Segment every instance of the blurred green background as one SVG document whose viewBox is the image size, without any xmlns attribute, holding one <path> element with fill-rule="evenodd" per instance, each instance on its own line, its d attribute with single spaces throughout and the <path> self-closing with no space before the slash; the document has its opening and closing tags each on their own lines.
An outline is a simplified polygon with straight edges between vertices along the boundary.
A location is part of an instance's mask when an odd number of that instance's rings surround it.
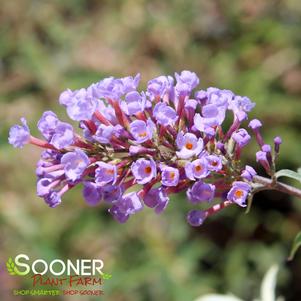
<svg viewBox="0 0 301 301">
<path fill-rule="evenodd" d="M 200 228 L 192 228 L 185 223 L 185 214 L 190 206 L 186 204 L 184 195 L 174 197 L 165 213 L 159 217 L 147 209 L 130 219 L 128 223 L 121 225 L 112 220 L 104 207 L 90 208 L 84 204 L 79 187 L 65 196 L 62 205 L 51 210 L 35 194 L 35 164 L 39 157 L 39 150 L 27 145 L 23 150 L 13 149 L 7 142 L 7 134 L 10 126 L 18 121 L 21 116 L 26 116 L 32 130 L 36 134 L 35 124 L 45 109 L 55 110 L 63 118 L 67 117 L 64 111 L 57 103 L 59 93 L 67 88 L 77 89 L 107 76 L 127 76 L 141 72 L 143 88 L 150 78 L 163 74 L 169 74 L 186 69 L 200 74 L 202 87 L 216 86 L 233 90 L 236 94 L 247 95 L 258 104 L 250 115 L 263 120 L 266 140 L 270 143 L 275 135 L 281 135 L 284 141 L 278 167 L 295 169 L 301 165 L 300 147 L 301 133 L 301 2 L 297 0 L 278 1 L 246 0 L 219 1 L 215 0 L 192 1 L 178 0 L 165 1 L 127 0 L 88 1 L 80 0 L 50 1 L 20 0 L 1 1 L 0 4 L 0 255 L 2 268 L 0 274 L 0 299 L 7 301 L 24 299 L 10 295 L 12 288 L 31 288 L 31 282 L 19 277 L 7 276 L 2 263 L 10 256 L 26 252 L 32 259 L 77 258 L 103 258 L 106 272 L 114 276 L 104 284 L 105 295 L 95 299 L 119 301 L 158 300 L 191 301 L 204 294 L 215 292 L 224 293 L 231 292 L 247 301 L 257 297 L 261 280 L 267 269 L 275 262 L 280 265 L 277 293 L 289 300 L 301 300 L 301 252 L 297 253 L 295 260 L 291 262 L 286 261 L 293 238 L 301 228 L 301 201 L 277 192 L 266 192 L 257 194 L 251 211 L 247 216 L 241 208 L 230 208 L 211 218 Z M 256 166 L 255 158 L 256 144 L 246 148 L 245 161 Z M 95 300 L 92 298 L 60 297 L 56 300 Z M 51 300 L 56 298 L 28 297 L 23 300 Z"/>
</svg>

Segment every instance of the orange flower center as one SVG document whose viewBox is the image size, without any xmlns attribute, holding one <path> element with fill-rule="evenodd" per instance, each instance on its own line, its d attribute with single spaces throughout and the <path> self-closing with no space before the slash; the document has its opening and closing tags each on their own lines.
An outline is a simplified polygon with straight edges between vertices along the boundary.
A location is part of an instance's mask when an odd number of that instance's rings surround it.
<svg viewBox="0 0 301 301">
<path fill-rule="evenodd" d="M 175 177 L 175 172 L 170 172 L 170 178 L 173 180 Z"/>
<path fill-rule="evenodd" d="M 242 190 L 237 190 L 235 193 L 235 197 L 238 198 L 242 197 L 244 193 L 243 192 Z"/>
<path fill-rule="evenodd" d="M 139 133 L 138 136 L 141 137 L 146 137 L 147 135 L 147 133 L 145 132 L 141 132 L 143 133 Z"/>
<path fill-rule="evenodd" d="M 112 169 L 107 169 L 106 172 L 107 175 L 113 175 L 114 174 L 114 170 Z"/>
<path fill-rule="evenodd" d="M 148 166 L 144 168 L 146 169 L 144 170 L 146 174 L 150 174 L 152 169 L 150 168 L 152 167 Z"/>
<path fill-rule="evenodd" d="M 189 142 L 187 143 L 186 143 L 185 147 L 190 150 L 193 148 L 193 144 Z"/>
<path fill-rule="evenodd" d="M 202 166 L 201 165 L 197 165 L 196 167 L 195 165 L 195 171 L 198 172 L 202 171 Z"/>
<path fill-rule="evenodd" d="M 218 162 L 216 161 L 212 161 L 211 164 L 213 166 L 217 166 L 218 164 Z"/>
</svg>

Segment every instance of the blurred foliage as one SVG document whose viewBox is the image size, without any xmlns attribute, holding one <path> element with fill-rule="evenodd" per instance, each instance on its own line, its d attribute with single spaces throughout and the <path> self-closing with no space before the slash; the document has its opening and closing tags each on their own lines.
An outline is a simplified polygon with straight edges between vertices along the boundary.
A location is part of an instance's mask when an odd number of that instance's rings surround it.
<svg viewBox="0 0 301 301">
<path fill-rule="evenodd" d="M 301 114 L 301 50 L 301 3 L 297 0 L 231 0 L 191 0 L 152 1 L 142 0 L 89 0 L 42 1 L 34 0 L 1 0 L 0 5 L 0 202 L 0 253 L 1 263 L 21 252 L 28 254 L 33 258 L 103 258 L 106 272 L 114 276 L 105 282 L 103 300 L 126 301 L 144 300 L 187 301 L 208 293 L 231 293 L 247 301 L 259 291 L 260 282 L 266 270 L 275 262 L 280 268 L 277 292 L 288 300 L 301 300 L 301 253 L 297 253 L 293 262 L 286 261 L 292 241 L 301 226 L 301 204 L 299 200 L 274 192 L 262 192 L 256 196 L 251 212 L 247 215 L 239 208 L 230 208 L 207 221 L 201 228 L 193 229 L 185 223 L 185 213 L 189 208 L 184 195 L 174 197 L 165 214 L 157 216 L 149 209 L 133 217 L 126 225 L 119 225 L 110 218 L 103 207 L 90 208 L 85 205 L 78 188 L 67 194 L 62 205 L 55 209 L 49 209 L 35 194 L 34 167 L 40 152 L 27 145 L 22 151 L 13 149 L 7 142 L 7 130 L 22 116 L 26 116 L 34 132 L 35 124 L 44 109 L 56 110 L 63 119 L 67 115 L 57 104 L 58 93 L 67 88 L 79 88 L 107 76 L 124 76 L 141 72 L 144 87 L 148 79 L 163 74 L 170 74 L 185 69 L 192 70 L 201 75 L 201 87 L 215 86 L 231 89 L 238 94 L 247 95 L 258 104 L 251 115 L 263 120 L 265 140 L 270 143 L 275 135 L 281 135 L 284 141 L 278 167 L 296 169 L 300 166 Z M 13 300 L 11 288 L 30 288 L 31 284 L 18 277 L 8 276 L 2 269 L 0 273 L 0 300 Z M 256 144 L 246 148 L 245 160 L 254 164 Z M 57 300 L 78 300 L 77 297 L 64 297 Z M 95 300 L 91 298 L 81 297 L 80 300 Z M 49 300 L 36 296 L 34 300 Z"/>
</svg>

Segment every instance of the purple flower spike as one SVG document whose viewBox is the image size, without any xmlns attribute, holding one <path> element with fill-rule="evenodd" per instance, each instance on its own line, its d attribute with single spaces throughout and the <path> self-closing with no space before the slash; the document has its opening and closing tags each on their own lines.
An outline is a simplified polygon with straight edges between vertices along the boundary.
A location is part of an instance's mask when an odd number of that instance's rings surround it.
<svg viewBox="0 0 301 301">
<path fill-rule="evenodd" d="M 83 182 L 84 186 L 83 191 L 83 196 L 87 204 L 91 206 L 96 206 L 100 203 L 102 199 L 102 195 L 101 190 L 95 183 L 89 181 L 85 181 Z"/>
<path fill-rule="evenodd" d="M 245 129 L 240 129 L 238 130 L 232 134 L 232 138 L 236 143 L 239 147 L 240 148 L 241 148 L 247 145 L 251 139 L 251 137 Z"/>
<path fill-rule="evenodd" d="M 162 176 L 162 184 L 166 186 L 177 186 L 179 181 L 179 170 L 176 168 L 175 168 L 168 166 L 161 166 Z"/>
<path fill-rule="evenodd" d="M 167 206 L 169 202 L 169 199 L 167 195 L 162 187 L 158 187 L 160 188 L 156 188 L 152 189 L 145 195 L 144 200 L 145 205 L 151 208 L 155 208 L 155 212 L 158 214 L 159 214 L 164 211 Z"/>
<path fill-rule="evenodd" d="M 205 211 L 197 210 L 192 210 L 188 212 L 187 217 L 187 221 L 191 226 L 196 227 L 201 226 L 206 218 L 207 216 L 206 212 Z"/>
<path fill-rule="evenodd" d="M 70 180 L 73 181 L 80 179 L 83 173 L 90 163 L 90 161 L 87 155 L 82 150 L 78 149 L 75 150 L 75 151 L 64 154 L 61 159 L 61 163 L 64 165 L 64 169 L 66 177 Z"/>
<path fill-rule="evenodd" d="M 156 177 L 157 170 L 156 168 L 156 164 L 153 160 L 153 159 L 148 160 L 141 158 L 132 164 L 131 169 L 134 176 L 138 184 L 144 184 L 148 183 L 152 179 Z"/>
<path fill-rule="evenodd" d="M 31 135 L 30 136 L 30 131 L 25 118 L 21 118 L 21 121 L 22 125 L 15 125 L 10 128 L 8 142 L 16 148 L 22 148 L 24 145 L 29 143 Z"/>
<path fill-rule="evenodd" d="M 246 165 L 244 170 L 242 171 L 241 176 L 243 178 L 249 181 L 252 181 L 254 176 L 257 174 L 256 172 L 251 166 L 247 165 Z"/>
<path fill-rule="evenodd" d="M 159 102 L 161 103 L 156 104 L 153 111 L 153 114 L 159 124 L 166 126 L 169 125 L 173 125 L 176 121 L 178 118 L 176 111 L 165 103 Z"/>
<path fill-rule="evenodd" d="M 162 213 L 168 205 L 170 196 L 177 193 L 186 192 L 189 203 L 196 204 L 212 201 L 215 197 L 221 199 L 221 203 L 213 205 L 205 211 L 193 210 L 188 213 L 187 220 L 192 226 L 200 226 L 206 218 L 235 203 L 244 207 L 249 193 L 257 193 L 255 187 L 278 188 L 274 186 L 276 161 L 282 141 L 280 137 L 274 138 L 274 152 L 269 145 L 265 144 L 260 132 L 261 122 L 255 118 L 249 124 L 261 149 L 256 155 L 256 159 L 265 169 L 272 179 L 262 179 L 251 166 L 246 165 L 242 171 L 241 165 L 244 148 L 249 142 L 251 138 L 247 130 L 243 128 L 242 121 L 246 120 L 254 105 L 248 97 L 235 95 L 232 91 L 211 87 L 192 93 L 199 83 L 199 77 L 193 72 L 186 70 L 175 74 L 175 79 L 170 76 L 160 76 L 148 81 L 146 91 L 138 89 L 140 75 L 119 78 L 109 77 L 74 91 L 68 89 L 59 96 L 59 103 L 65 107 L 70 118 L 78 122 L 81 135 L 68 123 L 60 121 L 55 113 L 48 111 L 44 112 L 38 123 L 38 128 L 45 140 L 39 139 L 31 135 L 25 119 L 21 119 L 23 125 L 15 125 L 10 129 L 8 141 L 15 147 L 22 147 L 27 143 L 44 149 L 36 168 L 37 184 L 37 193 L 51 208 L 60 204 L 62 195 L 74 186 L 83 183 L 83 197 L 88 205 L 95 206 L 102 202 L 110 206 L 109 212 L 117 221 L 124 223 L 134 214 L 142 209 L 144 205 L 153 208 L 156 213 Z M 232 182 L 239 179 L 229 189 L 229 180 Z M 232 124 L 228 124 L 229 118 L 233 120 Z"/>
<path fill-rule="evenodd" d="M 209 175 L 210 171 L 207 169 L 207 165 L 208 165 L 207 161 L 205 158 L 201 158 L 187 163 L 185 166 L 185 172 L 188 179 L 192 180 L 204 178 L 205 178 Z"/>
<path fill-rule="evenodd" d="M 63 122 L 58 122 L 52 137 L 50 141 L 50 143 L 56 147 L 58 149 L 62 149 L 67 147 L 73 144 L 74 142 L 74 133 L 73 128 L 70 124 Z"/>
<path fill-rule="evenodd" d="M 247 206 L 246 201 L 249 191 L 250 193 L 251 188 L 252 187 L 248 184 L 244 182 L 240 181 L 235 181 L 237 182 L 234 182 L 231 189 L 228 193 L 227 195 L 227 199 L 237 204 L 242 207 L 246 207 Z"/>
<path fill-rule="evenodd" d="M 209 202 L 213 200 L 215 193 L 215 185 L 203 183 L 202 181 L 198 181 L 190 188 L 188 189 L 187 193 L 187 197 L 190 202 L 194 204 L 196 204 L 202 202 Z"/>
<path fill-rule="evenodd" d="M 199 140 L 194 134 L 190 133 L 183 134 L 181 131 L 177 136 L 176 142 L 177 146 L 180 151 L 176 152 L 177 156 L 182 159 L 187 159 L 198 155 L 203 149 L 203 141 L 200 137 Z"/>
<path fill-rule="evenodd" d="M 208 169 L 208 170 L 217 172 L 221 170 L 222 168 L 222 160 L 220 156 L 214 155 L 209 155 L 205 157 L 208 163 L 207 167 Z"/>
<path fill-rule="evenodd" d="M 134 120 L 130 125 L 130 132 L 133 136 L 136 142 L 138 143 L 142 143 L 148 140 L 152 139 L 154 130 L 154 126 L 151 120 L 149 120 L 146 122 L 145 122 L 141 120 Z"/>
<path fill-rule="evenodd" d="M 116 165 L 111 164 L 99 161 L 95 163 L 99 166 L 98 167 L 95 171 L 95 181 L 97 185 L 102 186 L 107 185 L 105 184 L 111 183 L 114 185 L 115 181 L 116 183 L 117 175 L 117 169 Z"/>
</svg>

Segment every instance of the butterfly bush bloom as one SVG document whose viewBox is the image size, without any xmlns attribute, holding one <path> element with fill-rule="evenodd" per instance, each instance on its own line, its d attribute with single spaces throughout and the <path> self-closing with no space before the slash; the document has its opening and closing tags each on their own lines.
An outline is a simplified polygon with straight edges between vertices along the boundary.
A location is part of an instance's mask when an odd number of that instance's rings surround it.
<svg viewBox="0 0 301 301">
<path fill-rule="evenodd" d="M 176 142 L 179 150 L 180 151 L 176 152 L 176 153 L 179 158 L 186 159 L 190 158 L 197 155 L 202 151 L 203 147 L 203 142 L 202 138 L 197 138 L 194 134 L 190 133 L 183 134 L 183 132 L 180 132 L 177 136 Z"/>
<path fill-rule="evenodd" d="M 162 126 L 173 125 L 178 118 L 178 117 L 175 110 L 166 104 L 167 103 L 160 103 L 156 104 L 153 111 L 153 115 L 156 119 L 158 123 L 164 125 Z"/>
<path fill-rule="evenodd" d="M 90 161 L 88 157 L 85 152 L 79 149 L 76 149 L 75 151 L 64 154 L 61 159 L 61 164 L 63 164 L 66 177 L 72 181 L 74 181 L 80 179 L 83 173 L 86 169 L 90 162 Z"/>
<path fill-rule="evenodd" d="M 179 182 L 179 170 L 176 168 L 168 166 L 161 166 L 161 168 L 162 184 L 166 186 L 177 186 Z"/>
<path fill-rule="evenodd" d="M 84 181 L 83 184 L 83 189 L 82 193 L 85 200 L 90 206 L 95 206 L 99 204 L 99 203 L 102 199 L 101 189 L 96 185 L 98 184 L 88 181 Z"/>
<path fill-rule="evenodd" d="M 222 163 L 222 159 L 221 156 L 215 155 L 209 155 L 205 157 L 207 161 L 208 164 L 207 167 L 210 171 L 214 171 L 216 172 L 220 171 L 223 167 Z"/>
<path fill-rule="evenodd" d="M 247 197 L 250 190 L 251 190 L 251 186 L 248 184 L 244 182 L 240 181 L 235 181 L 237 182 L 234 182 L 232 187 L 230 191 L 228 193 L 227 197 L 229 200 L 234 202 L 238 204 L 239 206 L 244 207 L 247 205 L 246 202 Z"/>
<path fill-rule="evenodd" d="M 55 130 L 51 138 L 50 143 L 55 147 L 58 149 L 62 149 L 67 147 L 74 143 L 74 135 L 73 128 L 70 124 L 63 122 L 58 122 L 56 126 Z"/>
<path fill-rule="evenodd" d="M 207 167 L 207 161 L 203 156 L 202 158 L 194 160 L 195 161 L 189 162 L 185 165 L 185 169 L 186 177 L 191 180 L 206 178 L 209 174 L 210 172 Z"/>
<path fill-rule="evenodd" d="M 45 111 L 47 112 L 44 112 L 41 118 L 38 122 L 37 126 L 40 132 L 44 137 L 46 139 L 49 141 L 55 133 L 57 125 L 59 121 L 58 117 L 57 116 L 54 112 L 50 111 Z"/>
<path fill-rule="evenodd" d="M 241 148 L 247 145 L 251 139 L 251 137 L 245 129 L 240 129 L 238 130 L 232 134 L 232 138 L 237 144 L 240 148 Z"/>
<path fill-rule="evenodd" d="M 187 217 L 187 222 L 192 226 L 197 227 L 203 224 L 204 220 L 206 219 L 207 215 L 205 211 L 197 210 L 192 210 L 188 212 Z"/>
<path fill-rule="evenodd" d="M 129 216 L 134 214 L 143 209 L 143 205 L 139 197 L 134 191 L 123 196 L 119 201 L 115 203 L 111 209 L 109 209 L 115 219 L 122 223 L 126 221 L 129 217 Z"/>
<path fill-rule="evenodd" d="M 274 138 L 274 148 L 264 142 L 261 132 L 262 122 L 256 119 L 251 120 L 247 128 L 244 124 L 255 104 L 248 97 L 236 95 L 231 91 L 213 87 L 197 90 L 200 80 L 194 72 L 186 70 L 175 74 L 175 78 L 162 75 L 148 81 L 146 91 L 139 90 L 140 74 L 121 78 L 108 77 L 90 85 L 74 91 L 67 89 L 59 97 L 59 103 L 64 107 L 70 119 L 78 122 L 82 134 L 76 132 L 72 125 L 59 119 L 53 111 L 44 112 L 37 125 L 42 139 L 31 135 L 25 119 L 21 119 L 22 125 L 15 125 L 10 129 L 8 141 L 15 147 L 20 148 L 29 143 L 44 149 L 36 167 L 37 185 L 37 195 L 42 198 L 49 207 L 54 208 L 62 203 L 62 195 L 74 187 L 81 184 L 83 198 L 89 206 L 106 206 L 114 219 L 121 223 L 125 222 L 133 215 L 147 207 L 154 209 L 155 213 L 162 213 L 168 205 L 172 194 L 186 191 L 187 201 L 192 208 L 187 215 L 187 222 L 193 226 L 200 226 L 211 215 L 230 205 L 246 206 L 248 198 L 258 188 L 257 173 L 253 167 L 240 163 L 244 147 L 251 141 L 251 130 L 259 146 L 256 159 L 269 175 L 273 175 L 277 156 L 282 142 L 280 137 Z M 228 128 L 224 122 L 228 114 L 233 121 Z"/>
<path fill-rule="evenodd" d="M 96 162 L 96 163 L 98 166 L 95 171 L 95 179 L 96 183 L 100 186 L 103 186 L 109 183 L 110 183 L 114 184 L 116 180 L 117 176 L 117 169 L 116 165 L 108 163 L 102 162 Z"/>
<path fill-rule="evenodd" d="M 22 125 L 15 125 L 12 127 L 11 128 L 9 132 L 9 137 L 8 139 L 10 144 L 17 148 L 22 148 L 25 144 L 29 143 L 30 139 L 30 131 L 27 125 L 26 119 L 25 118 L 21 118 L 21 121 Z"/>
<path fill-rule="evenodd" d="M 169 202 L 169 198 L 167 195 L 166 191 L 161 187 L 152 189 L 145 195 L 144 200 L 144 204 L 149 207 L 152 208 L 154 208 L 156 213 L 159 214 L 164 211 L 164 210 L 167 206 Z"/>
<path fill-rule="evenodd" d="M 156 176 L 156 164 L 152 159 L 148 160 L 141 158 L 139 159 L 133 163 L 131 167 L 132 174 L 133 174 L 138 184 L 145 184 L 147 183 Z"/>
<path fill-rule="evenodd" d="M 242 171 L 241 176 L 244 180 L 245 179 L 249 181 L 252 181 L 254 176 L 257 174 L 253 167 L 252 167 L 248 165 L 246 165 L 244 170 Z"/>
<path fill-rule="evenodd" d="M 134 120 L 130 125 L 130 132 L 134 138 L 137 143 L 142 143 L 148 140 L 152 139 L 153 133 L 152 122 L 153 121 L 149 120 L 146 122 L 142 120 Z"/>
<path fill-rule="evenodd" d="M 196 203 L 205 202 L 203 201 L 209 202 L 213 200 L 215 193 L 215 186 L 211 184 L 203 183 L 202 181 L 198 181 L 190 188 L 188 189 L 187 194 L 188 200 L 192 203 Z"/>
</svg>

